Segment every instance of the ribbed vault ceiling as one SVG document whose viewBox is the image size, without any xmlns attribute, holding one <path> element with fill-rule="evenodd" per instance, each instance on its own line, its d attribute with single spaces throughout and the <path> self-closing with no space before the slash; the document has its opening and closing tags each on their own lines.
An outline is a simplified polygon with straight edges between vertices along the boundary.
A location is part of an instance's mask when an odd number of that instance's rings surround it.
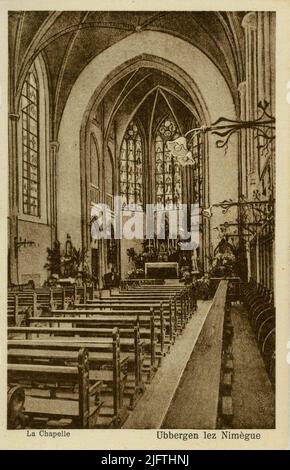
<svg viewBox="0 0 290 470">
<path fill-rule="evenodd" d="M 12 89 L 18 93 L 24 76 L 35 57 L 41 53 L 46 63 L 49 77 L 51 98 L 51 107 L 54 118 L 54 133 L 57 131 L 65 103 L 73 85 L 82 70 L 95 56 L 115 43 L 139 30 L 151 30 L 165 32 L 184 39 L 204 52 L 220 70 L 232 91 L 233 97 L 237 103 L 237 86 L 244 79 L 243 62 L 244 49 L 243 44 L 243 30 L 241 24 L 245 12 L 102 12 L 98 11 L 52 12 L 14 11 L 9 13 L 9 43 Z M 150 73 L 150 69 L 146 78 L 142 75 L 148 91 L 156 86 L 163 87 L 162 78 Z M 169 88 L 187 101 L 191 98 L 175 83 L 171 82 Z M 130 86 L 131 99 L 135 92 Z M 141 78 L 137 76 L 133 80 Z M 166 82 L 168 87 L 168 76 Z M 14 106 L 13 101 L 10 106 Z"/>
<path fill-rule="evenodd" d="M 145 130 L 149 132 L 153 131 L 154 126 L 158 117 L 168 114 L 174 118 L 181 132 L 186 131 L 191 124 L 194 118 L 199 122 L 203 118 L 199 116 L 197 108 L 190 95 L 173 77 L 162 71 L 153 68 L 141 67 L 140 68 L 128 74 L 117 82 L 108 92 L 100 104 L 106 109 L 104 126 L 105 130 L 105 139 L 110 135 L 114 121 L 125 115 L 132 115 L 133 118 L 137 117 L 142 123 Z"/>
</svg>

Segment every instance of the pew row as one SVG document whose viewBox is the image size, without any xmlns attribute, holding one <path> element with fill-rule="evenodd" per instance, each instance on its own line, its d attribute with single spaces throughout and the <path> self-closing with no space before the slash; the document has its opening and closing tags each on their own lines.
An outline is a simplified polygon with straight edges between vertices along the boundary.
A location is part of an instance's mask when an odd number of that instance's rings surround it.
<svg viewBox="0 0 290 470">
<path fill-rule="evenodd" d="M 91 287 L 82 286 L 82 287 L 72 285 L 74 286 L 69 286 L 53 288 L 43 288 L 16 290 L 16 291 L 9 289 L 8 294 L 8 326 L 20 326 L 24 317 L 28 312 L 33 315 L 40 313 L 46 312 L 51 309 L 65 309 L 81 302 L 85 302 L 93 297 L 93 291 Z"/>
<path fill-rule="evenodd" d="M 243 286 L 243 302 L 248 312 L 249 320 L 255 334 L 259 348 L 265 364 L 266 369 L 273 386 L 275 385 L 275 378 L 276 374 L 275 361 L 276 335 L 276 312 L 273 297 L 273 293 L 264 286 L 258 284 L 252 280 Z"/>
<path fill-rule="evenodd" d="M 74 365 L 49 365 L 21 362 L 21 353 L 18 362 L 8 363 L 8 429 L 43 427 L 48 427 L 92 428 L 96 425 L 102 404 L 101 399 L 102 382 L 91 378 L 89 367 L 89 355 L 86 349 L 81 348 L 74 353 Z"/>
<path fill-rule="evenodd" d="M 81 304 L 75 307 L 74 309 L 58 311 L 51 311 L 51 316 L 63 316 L 67 315 L 74 316 L 78 316 L 94 318 L 105 316 L 105 320 L 108 322 L 110 317 L 115 317 L 117 321 L 125 322 L 128 317 L 135 317 L 136 321 L 140 323 L 144 323 L 144 320 L 148 320 L 153 314 L 155 322 L 157 335 L 159 335 L 161 347 L 161 352 L 165 353 L 165 344 L 169 352 L 171 344 L 173 344 L 178 333 L 178 316 L 175 304 L 170 302 L 167 306 L 164 302 L 149 302 L 131 303 L 119 301 L 118 302 L 112 301 L 114 302 L 101 301 L 101 303 Z"/>
<path fill-rule="evenodd" d="M 99 419 L 100 423 L 95 423 L 95 427 L 119 427 L 127 416 L 127 410 L 123 398 L 127 380 L 129 355 L 120 351 L 120 337 L 118 329 L 114 328 L 110 333 L 111 337 L 105 338 L 94 338 L 92 342 L 89 338 L 85 338 L 85 341 L 80 338 L 71 339 L 60 336 L 65 333 L 59 329 L 56 333 L 53 328 L 49 330 L 50 337 L 44 339 L 43 335 L 47 329 L 39 327 L 36 333 L 37 328 L 15 327 L 8 334 L 14 334 L 17 329 L 21 334 L 33 336 L 36 334 L 42 338 L 37 340 L 29 339 L 19 339 L 9 340 L 8 345 L 8 357 L 9 363 L 20 361 L 29 365 L 43 365 L 47 366 L 54 365 L 74 365 L 74 360 L 75 350 L 85 346 L 90 352 L 89 368 L 90 374 L 90 380 L 103 383 L 102 393 L 104 400 L 99 415 Z M 25 333 L 22 329 L 31 331 Z"/>
<path fill-rule="evenodd" d="M 27 331 L 23 328 L 10 328 L 9 332 L 20 333 L 30 336 L 33 334 L 48 335 L 76 336 L 97 337 L 107 336 L 114 326 L 120 328 L 121 342 L 121 350 L 128 352 L 129 348 L 131 352 L 131 361 L 135 360 L 133 352 L 135 338 L 134 340 L 133 336 L 136 328 L 139 336 L 139 342 L 142 341 L 142 353 L 145 358 L 142 362 L 143 373 L 148 381 L 151 381 L 165 353 L 165 329 L 167 325 L 161 320 L 156 319 L 153 312 L 144 311 L 139 314 L 124 315 L 124 312 L 99 312 L 79 310 L 81 311 L 52 311 L 50 317 L 45 316 L 39 317 L 26 317 Z M 42 328 L 39 332 L 37 328 Z"/>
</svg>

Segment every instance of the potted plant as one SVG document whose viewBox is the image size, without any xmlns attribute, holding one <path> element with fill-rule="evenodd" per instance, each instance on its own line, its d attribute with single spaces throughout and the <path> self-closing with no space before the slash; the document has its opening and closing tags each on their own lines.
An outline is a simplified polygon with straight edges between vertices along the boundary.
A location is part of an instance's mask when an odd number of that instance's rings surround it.
<svg viewBox="0 0 290 470">
<path fill-rule="evenodd" d="M 52 248 L 47 248 L 47 261 L 44 267 L 48 270 L 50 274 L 49 278 L 53 276 L 53 275 L 57 275 L 59 277 L 61 274 L 61 257 L 60 242 L 56 239 L 53 244 Z"/>
</svg>

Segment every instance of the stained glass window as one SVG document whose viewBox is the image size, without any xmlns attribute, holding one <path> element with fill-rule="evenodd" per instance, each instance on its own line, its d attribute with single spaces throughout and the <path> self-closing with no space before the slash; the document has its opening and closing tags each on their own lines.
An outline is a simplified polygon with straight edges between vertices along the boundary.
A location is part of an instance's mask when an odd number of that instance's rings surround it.
<svg viewBox="0 0 290 470">
<path fill-rule="evenodd" d="M 182 202 L 181 174 L 180 167 L 176 162 L 174 158 L 169 151 L 166 144 L 168 140 L 173 140 L 179 136 L 177 126 L 173 119 L 167 118 L 160 123 L 155 140 L 155 187 L 156 201 L 158 205 L 165 205 L 178 204 Z"/>
<path fill-rule="evenodd" d="M 39 88 L 36 71 L 33 68 L 27 75 L 26 79 L 23 86 L 21 98 L 22 135 L 22 189 L 23 213 L 34 216 L 40 216 L 40 209 L 39 184 L 40 186 L 39 175 L 40 171 L 39 164 Z"/>
<path fill-rule="evenodd" d="M 121 146 L 120 171 L 120 191 L 123 207 L 128 204 L 134 204 L 143 205 L 143 144 L 140 132 L 138 126 L 135 122 L 131 122 L 128 127 Z"/>
</svg>

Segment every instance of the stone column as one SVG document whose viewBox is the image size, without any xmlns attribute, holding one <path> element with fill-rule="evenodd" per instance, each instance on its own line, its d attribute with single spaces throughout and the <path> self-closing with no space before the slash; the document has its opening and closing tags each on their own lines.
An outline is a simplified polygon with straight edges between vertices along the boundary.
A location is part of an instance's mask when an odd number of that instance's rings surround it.
<svg viewBox="0 0 290 470">
<path fill-rule="evenodd" d="M 50 204 L 51 218 L 50 216 L 51 222 L 51 243 L 57 239 L 57 171 L 56 173 L 57 165 L 57 157 L 59 149 L 59 141 L 51 141 L 49 145 L 50 161 Z"/>
<path fill-rule="evenodd" d="M 248 181 L 247 175 L 248 171 L 247 162 L 248 158 L 247 153 L 247 131 L 241 131 L 240 136 L 240 167 L 239 169 L 241 173 L 241 179 L 240 190 L 247 198 L 248 194 L 247 180 Z M 246 81 L 239 83 L 238 89 L 240 96 L 240 120 L 246 120 Z"/>
<path fill-rule="evenodd" d="M 13 113 L 8 113 L 9 122 L 8 127 L 9 141 L 8 151 L 9 171 L 9 225 L 8 229 L 9 237 L 8 244 L 9 242 L 9 258 L 8 263 L 9 279 L 9 283 L 18 283 L 17 250 L 15 242 L 18 238 L 18 212 L 19 190 L 18 163 L 17 130 L 18 126 L 19 114 Z"/>
<path fill-rule="evenodd" d="M 246 57 L 245 61 L 246 65 L 246 119 L 251 120 L 257 118 L 258 88 L 257 65 L 257 12 L 250 12 L 243 17 L 242 25 L 245 30 L 246 52 Z M 248 164 L 249 184 L 254 186 L 256 182 L 257 160 L 257 154 L 253 131 L 250 128 L 247 132 L 247 152 Z"/>
</svg>

